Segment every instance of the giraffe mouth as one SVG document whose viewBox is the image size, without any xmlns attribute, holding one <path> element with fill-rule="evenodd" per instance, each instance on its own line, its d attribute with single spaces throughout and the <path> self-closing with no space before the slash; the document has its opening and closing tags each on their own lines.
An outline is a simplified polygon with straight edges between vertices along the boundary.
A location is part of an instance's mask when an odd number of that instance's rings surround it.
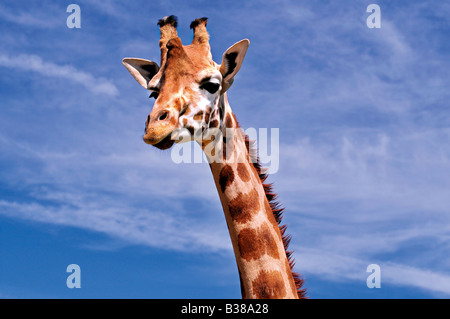
<svg viewBox="0 0 450 319">
<path fill-rule="evenodd" d="M 164 150 L 169 149 L 174 143 L 175 142 L 171 137 L 172 134 L 171 133 L 169 134 L 159 142 L 155 144 L 153 144 L 153 146 L 159 149 Z"/>
</svg>

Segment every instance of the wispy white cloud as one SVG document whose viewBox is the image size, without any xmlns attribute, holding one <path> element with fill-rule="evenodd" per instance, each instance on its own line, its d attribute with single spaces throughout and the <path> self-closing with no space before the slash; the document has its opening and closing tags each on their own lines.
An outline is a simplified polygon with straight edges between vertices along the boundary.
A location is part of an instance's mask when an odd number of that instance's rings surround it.
<svg viewBox="0 0 450 319">
<path fill-rule="evenodd" d="M 436 129 L 423 132 L 387 130 L 381 134 L 375 130 L 333 130 L 329 133 L 323 132 L 323 137 L 305 138 L 290 145 L 280 146 L 281 155 L 280 172 L 271 177 L 286 208 L 286 215 L 289 225 L 288 231 L 294 234 L 292 244 L 297 253 L 297 266 L 300 271 L 320 276 L 325 275 L 327 279 L 336 281 L 347 280 L 366 280 L 365 267 L 372 263 L 380 263 L 384 275 L 383 281 L 390 284 L 415 287 L 438 293 L 450 294 L 450 282 L 448 250 L 450 246 L 450 217 L 448 213 L 450 183 L 445 172 L 450 172 L 449 130 Z M 421 277 L 418 281 L 413 280 L 414 276 Z"/>
<path fill-rule="evenodd" d="M 70 65 L 59 65 L 48 61 L 44 61 L 40 56 L 29 54 L 22 54 L 15 56 L 4 54 L 0 54 L 0 66 L 6 67 L 15 70 L 19 70 L 23 72 L 36 72 L 45 76 L 61 78 L 70 82 L 75 82 L 85 87 L 94 93 L 105 94 L 111 96 L 117 96 L 119 91 L 115 85 L 107 79 L 99 77 L 98 78 L 89 73 L 80 70 Z"/>
<path fill-rule="evenodd" d="M 450 275 L 426 269 L 421 269 L 404 265 L 388 262 L 383 267 L 383 277 L 390 283 L 405 286 L 409 286 L 427 290 L 431 290 L 437 294 L 442 293 L 446 296 L 450 296 Z"/>
<path fill-rule="evenodd" d="M 60 206 L 43 205 L 36 202 L 24 203 L 0 200 L 0 210 L 2 215 L 32 221 L 48 223 L 53 225 L 77 227 L 106 234 L 114 238 L 118 238 L 130 244 L 141 244 L 164 249 L 187 251 L 197 251 L 205 249 L 209 251 L 222 251 L 231 249 L 231 243 L 227 242 L 224 229 L 216 226 L 206 227 L 180 214 L 176 215 L 169 212 L 159 211 L 151 208 L 147 209 L 143 208 L 138 209 L 130 206 L 120 206 L 120 203 L 109 198 L 103 202 L 89 203 L 85 197 L 86 202 L 77 201 L 78 205 L 73 207 L 74 203 L 69 201 L 67 194 L 63 194 L 66 200 L 64 205 Z"/>
<path fill-rule="evenodd" d="M 130 19 L 130 13 L 126 8 L 131 4 L 117 1 L 109 1 L 107 2 L 99 0 L 95 0 L 93 1 L 89 1 L 86 5 L 86 6 L 91 5 L 101 12 L 109 16 L 124 20 L 125 19 Z"/>
<path fill-rule="evenodd" d="M 450 139 L 449 130 L 439 129 L 421 132 L 389 130 L 382 131 L 344 130 L 332 130 L 321 137 L 305 138 L 290 145 L 284 145 L 280 151 L 282 177 L 277 177 L 282 185 L 286 185 L 285 191 L 290 193 L 294 190 L 306 191 L 311 194 L 323 195 L 330 199 L 369 201 L 406 210 L 416 209 L 421 210 L 445 211 L 447 209 L 446 200 L 448 193 L 449 182 L 441 172 L 450 170 L 450 149 L 445 141 Z"/>
<path fill-rule="evenodd" d="M 370 273 L 366 272 L 368 266 L 374 263 L 380 265 L 380 272 L 381 290 L 387 285 L 394 285 L 424 290 L 440 296 L 450 296 L 450 274 L 437 271 L 433 271 L 425 268 L 413 267 L 398 263 L 387 261 L 380 261 L 373 258 L 369 259 L 356 258 L 353 256 L 347 256 L 331 251 L 327 251 L 320 249 L 309 249 L 303 248 L 298 251 L 298 254 L 301 259 L 301 268 L 306 275 L 310 273 L 320 277 L 324 280 L 330 280 L 337 282 L 358 281 L 363 287 L 366 283 L 366 280 Z"/>
<path fill-rule="evenodd" d="M 63 226 L 71 226 L 103 233 L 130 244 L 141 244 L 159 248 L 183 251 L 204 251 L 219 252 L 230 251 L 231 247 L 225 223 L 213 182 L 206 164 L 194 164 L 188 167 L 170 162 L 170 153 L 160 154 L 148 147 L 138 150 L 126 145 L 126 141 L 118 139 L 117 143 L 125 143 L 118 154 L 113 150 L 99 149 L 93 152 L 85 150 L 77 144 L 69 151 L 48 150 L 44 146 L 15 141 L 0 135 L 0 144 L 3 149 L 8 149 L 8 154 L 2 154 L 2 158 L 7 161 L 12 159 L 16 162 L 10 166 L 10 171 L 1 173 L 3 182 L 13 186 L 18 179 L 29 190 L 25 196 L 16 200 L 0 200 L 0 214 L 10 217 Z M 40 169 L 31 171 L 22 167 L 23 162 Z M 205 205 L 214 211 L 205 210 Z"/>
<path fill-rule="evenodd" d="M 9 22 L 12 23 L 28 27 L 39 28 L 50 28 L 58 26 L 64 25 L 65 20 L 60 20 L 61 16 L 54 7 L 48 7 L 47 10 L 33 10 L 33 5 L 27 6 L 25 5 L 20 7 L 14 6 L 8 7 L 7 5 L 1 4 L 0 7 L 0 18 Z"/>
</svg>

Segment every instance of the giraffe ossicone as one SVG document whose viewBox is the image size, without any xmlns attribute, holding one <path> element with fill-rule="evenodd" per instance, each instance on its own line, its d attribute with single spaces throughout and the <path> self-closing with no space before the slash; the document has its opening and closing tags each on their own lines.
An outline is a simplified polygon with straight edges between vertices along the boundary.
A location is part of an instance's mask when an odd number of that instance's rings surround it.
<svg viewBox="0 0 450 319">
<path fill-rule="evenodd" d="M 150 97 L 156 99 L 153 108 L 147 118 L 145 125 L 144 142 L 160 149 L 169 149 L 176 143 L 195 141 L 199 143 L 208 160 L 223 208 L 237 264 L 243 298 L 305 298 L 305 290 L 302 286 L 303 280 L 293 270 L 294 263 L 288 247 L 291 236 L 285 234 L 286 228 L 281 222 L 283 209 L 279 207 L 270 184 L 265 183 L 267 176 L 260 164 L 255 148 L 239 125 L 227 99 L 227 91 L 233 83 L 235 76 L 241 67 L 250 42 L 246 39 L 237 42 L 225 51 L 220 65 L 213 61 L 209 43 L 209 35 L 206 29 L 208 18 L 199 18 L 193 21 L 190 26 L 194 32 L 192 43 L 188 45 L 183 45 L 177 33 L 178 22 L 176 16 L 168 16 L 158 21 L 161 34 L 159 43 L 161 54 L 160 65 L 152 61 L 135 58 L 123 58 L 123 64 L 140 85 L 151 92 Z"/>
</svg>

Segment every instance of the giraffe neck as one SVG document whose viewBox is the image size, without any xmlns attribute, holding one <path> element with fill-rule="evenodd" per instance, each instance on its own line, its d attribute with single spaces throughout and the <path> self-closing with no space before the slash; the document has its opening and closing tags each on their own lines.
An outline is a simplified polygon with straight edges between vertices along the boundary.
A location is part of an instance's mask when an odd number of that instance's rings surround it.
<svg viewBox="0 0 450 319">
<path fill-rule="evenodd" d="M 222 108 L 220 127 L 225 136 L 225 128 L 235 128 L 234 143 L 225 142 L 229 135 L 215 142 L 221 144 L 216 149 L 223 147 L 224 155 L 226 154 L 228 158 L 221 161 L 210 162 L 210 166 L 223 208 L 239 272 L 242 296 L 244 298 L 298 298 L 297 286 L 293 275 L 279 226 L 265 193 L 264 187 L 258 172 L 253 164 L 249 159 L 245 137 L 234 117 L 225 95 L 219 101 L 219 108 Z"/>
</svg>

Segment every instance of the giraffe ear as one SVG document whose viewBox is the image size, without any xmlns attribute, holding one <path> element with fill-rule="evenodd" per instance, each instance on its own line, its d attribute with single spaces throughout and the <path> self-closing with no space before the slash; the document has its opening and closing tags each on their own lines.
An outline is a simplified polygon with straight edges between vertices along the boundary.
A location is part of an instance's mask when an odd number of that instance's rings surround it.
<svg viewBox="0 0 450 319">
<path fill-rule="evenodd" d="M 124 58 L 122 61 L 123 64 L 140 85 L 147 89 L 148 89 L 148 83 L 159 70 L 159 66 L 154 62 L 148 60 L 135 58 Z"/>
<path fill-rule="evenodd" d="M 239 70 L 241 66 L 250 43 L 250 42 L 247 38 L 236 43 L 232 46 L 226 50 L 223 56 L 222 62 L 219 69 L 222 75 L 223 79 L 223 85 L 222 94 L 230 87 L 233 82 L 234 77 Z"/>
</svg>

